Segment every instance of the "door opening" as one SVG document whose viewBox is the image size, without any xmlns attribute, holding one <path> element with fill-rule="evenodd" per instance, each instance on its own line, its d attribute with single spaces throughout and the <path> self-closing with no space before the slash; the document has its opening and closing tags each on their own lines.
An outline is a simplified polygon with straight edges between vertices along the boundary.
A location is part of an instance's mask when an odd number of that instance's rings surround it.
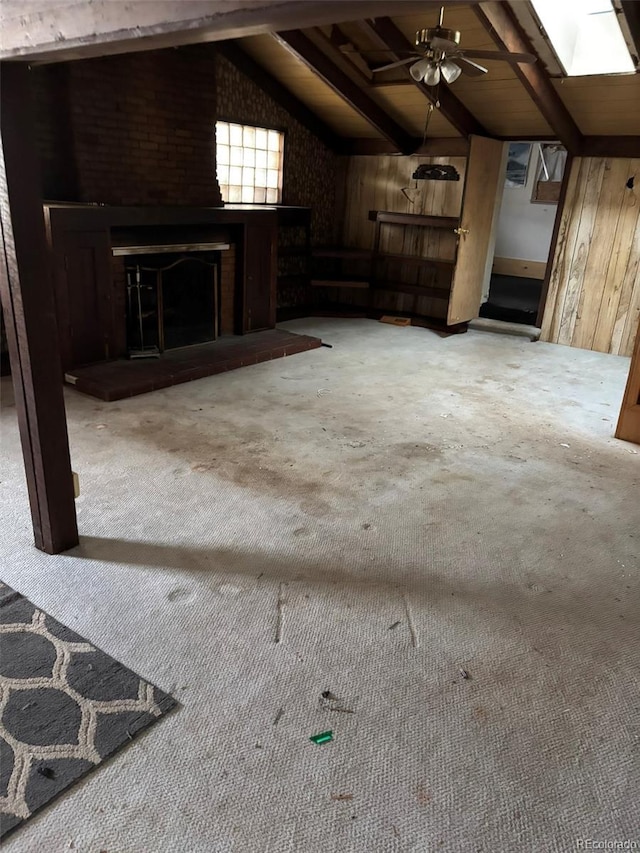
<svg viewBox="0 0 640 853">
<path fill-rule="evenodd" d="M 543 285 L 548 263 L 557 206 L 566 159 L 566 150 L 556 143 L 512 142 L 509 147 L 503 193 L 488 298 L 479 311 L 481 317 L 535 326 L 543 295 Z"/>
</svg>

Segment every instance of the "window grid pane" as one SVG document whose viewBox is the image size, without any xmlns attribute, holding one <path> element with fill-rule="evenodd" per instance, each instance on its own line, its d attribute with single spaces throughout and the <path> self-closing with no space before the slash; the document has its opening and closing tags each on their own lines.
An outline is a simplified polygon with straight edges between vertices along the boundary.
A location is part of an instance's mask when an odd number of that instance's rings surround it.
<svg viewBox="0 0 640 853">
<path fill-rule="evenodd" d="M 216 131 L 217 175 L 223 201 L 234 203 L 278 204 L 281 200 L 282 185 L 284 133 L 273 130 L 224 122 L 216 122 Z"/>
</svg>

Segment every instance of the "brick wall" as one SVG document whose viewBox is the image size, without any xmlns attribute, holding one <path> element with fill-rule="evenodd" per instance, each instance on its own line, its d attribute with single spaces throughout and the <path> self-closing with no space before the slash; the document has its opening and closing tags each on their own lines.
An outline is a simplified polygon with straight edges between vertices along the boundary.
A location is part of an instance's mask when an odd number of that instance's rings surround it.
<svg viewBox="0 0 640 853">
<path fill-rule="evenodd" d="M 33 68 L 33 86 L 36 104 L 37 136 L 43 169 L 43 195 L 48 199 L 123 205 L 177 205 L 214 206 L 222 203 L 215 173 L 215 122 L 217 118 L 285 129 L 283 203 L 312 207 L 312 242 L 329 244 L 335 240 L 335 191 L 339 158 L 305 127 L 223 57 L 217 56 L 214 44 L 71 62 Z M 307 278 L 303 275 L 278 286 L 278 306 L 306 305 L 312 300 Z M 221 319 L 225 334 L 233 329 L 233 306 L 228 299 Z M 231 261 L 223 261 L 223 279 L 226 267 Z"/>
<path fill-rule="evenodd" d="M 335 192 L 340 158 L 293 116 L 225 58 L 219 55 L 217 69 L 217 100 L 220 117 L 225 120 L 285 130 L 283 185 L 283 204 L 312 207 L 312 238 L 314 243 L 330 243 L 336 240 Z"/>
<path fill-rule="evenodd" d="M 217 56 L 214 44 L 78 61 L 33 69 L 38 141 L 43 168 L 44 198 L 112 204 L 158 204 L 219 205 L 221 201 L 215 173 L 215 122 L 217 118 L 286 129 L 283 204 L 311 206 L 314 242 L 325 243 L 334 240 L 337 156 L 291 115 L 223 57 Z"/>
<path fill-rule="evenodd" d="M 338 182 L 339 157 L 329 149 L 309 130 L 224 57 L 218 56 L 217 95 L 219 115 L 225 120 L 285 130 L 283 185 L 283 204 L 311 207 L 311 237 L 314 244 L 334 243 L 337 238 L 336 227 L 337 223 L 335 190 Z M 277 308 L 285 307 L 306 306 L 312 303 L 314 295 L 306 275 L 285 275 L 296 270 L 291 265 L 291 258 L 280 265 L 283 276 L 278 280 L 277 295 Z M 294 236 L 287 229 L 280 232 L 279 242 L 283 245 Z"/>
<path fill-rule="evenodd" d="M 173 50 L 157 51 L 67 63 L 63 68 L 43 67 L 34 72 L 39 142 L 43 166 L 45 195 L 69 200 L 126 205 L 219 205 L 221 201 L 215 173 L 216 68 L 214 55 L 204 47 L 196 46 Z M 66 162 L 75 168 L 61 172 L 61 164 Z M 57 112 L 62 104 L 65 120 L 61 121 Z"/>
</svg>

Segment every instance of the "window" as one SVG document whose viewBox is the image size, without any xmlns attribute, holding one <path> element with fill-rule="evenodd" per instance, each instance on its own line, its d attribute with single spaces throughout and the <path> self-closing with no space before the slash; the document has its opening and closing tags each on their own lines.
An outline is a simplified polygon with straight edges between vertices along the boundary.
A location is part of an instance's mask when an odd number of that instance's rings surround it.
<svg viewBox="0 0 640 853">
<path fill-rule="evenodd" d="M 513 142 L 509 144 L 506 173 L 505 186 L 512 188 L 525 186 L 527 182 L 528 169 L 531 151 L 531 143 L 525 142 Z"/>
<path fill-rule="evenodd" d="M 636 69 L 618 22 L 615 10 L 610 0 L 530 0 L 554 51 L 567 76 L 580 76 L 617 73 L 633 73 Z"/>
<path fill-rule="evenodd" d="M 275 130 L 220 121 L 216 121 L 216 144 L 217 176 L 223 201 L 233 203 L 258 203 L 275 204 L 281 202 L 282 186 L 284 134 Z"/>
</svg>

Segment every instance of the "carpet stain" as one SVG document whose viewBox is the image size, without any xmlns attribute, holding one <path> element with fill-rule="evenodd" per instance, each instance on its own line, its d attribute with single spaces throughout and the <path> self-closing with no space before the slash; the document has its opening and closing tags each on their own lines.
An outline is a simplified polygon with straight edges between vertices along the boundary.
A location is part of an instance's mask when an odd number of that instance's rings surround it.
<svg viewBox="0 0 640 853">
<path fill-rule="evenodd" d="M 404 442 L 394 444 L 391 449 L 393 454 L 408 459 L 423 458 L 427 456 L 432 457 L 442 455 L 442 450 L 437 446 L 427 443 Z"/>
<path fill-rule="evenodd" d="M 432 799 L 432 794 L 424 783 L 419 783 L 416 789 L 416 794 L 417 800 L 420 805 L 427 805 L 431 803 Z"/>
</svg>

